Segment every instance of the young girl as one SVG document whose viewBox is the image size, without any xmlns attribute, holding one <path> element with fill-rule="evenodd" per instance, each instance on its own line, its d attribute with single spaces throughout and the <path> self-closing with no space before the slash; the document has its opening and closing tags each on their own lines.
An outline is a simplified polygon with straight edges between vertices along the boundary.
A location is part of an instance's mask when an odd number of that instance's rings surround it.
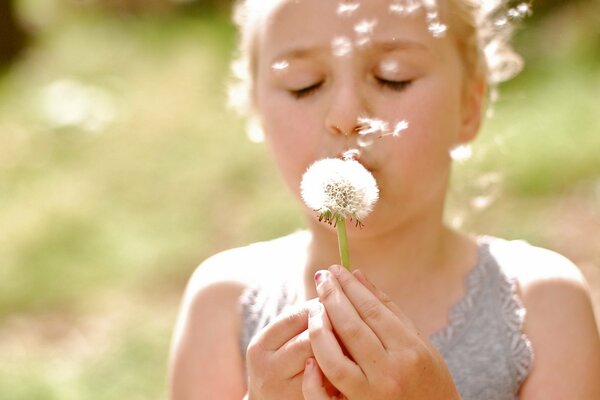
<svg viewBox="0 0 600 400">
<path fill-rule="evenodd" d="M 494 11 L 501 1 L 450 0 L 430 1 L 368 0 L 339 2 L 331 0 L 247 0 L 241 3 L 242 58 L 246 60 L 249 98 L 283 178 L 299 202 L 301 177 L 309 165 L 320 159 L 340 157 L 348 149 L 359 149 L 357 160 L 371 172 L 379 185 L 380 199 L 361 229 L 350 224 L 348 233 L 354 273 L 339 267 L 335 227 L 319 222 L 313 210 L 305 206 L 308 231 L 220 253 L 203 262 L 190 280 L 174 337 L 170 369 L 171 399 L 395 399 L 563 399 L 600 400 L 600 343 L 587 286 L 577 268 L 560 255 L 522 242 L 464 235 L 443 225 L 443 211 L 451 164 L 450 150 L 473 139 L 478 132 L 487 84 L 506 78 L 506 65 L 517 60 L 507 49 L 505 25 L 510 21 Z M 386 135 L 364 148 L 357 146 L 362 122 L 370 118 L 394 124 L 405 120 L 409 127 L 399 135 Z"/>
</svg>

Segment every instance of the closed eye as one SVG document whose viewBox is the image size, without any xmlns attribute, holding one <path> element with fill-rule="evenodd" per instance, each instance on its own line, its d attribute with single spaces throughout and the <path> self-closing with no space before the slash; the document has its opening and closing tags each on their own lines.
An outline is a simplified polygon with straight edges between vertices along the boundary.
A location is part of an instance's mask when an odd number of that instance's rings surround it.
<svg viewBox="0 0 600 400">
<path fill-rule="evenodd" d="M 388 80 L 380 78 L 376 78 L 376 81 L 379 86 L 396 91 L 401 91 L 407 88 L 412 82 L 411 80 L 400 81 L 396 81 Z"/>
<path fill-rule="evenodd" d="M 317 90 L 322 86 L 323 82 L 318 82 L 318 83 L 299 89 L 289 91 L 292 96 L 298 99 L 305 97 L 313 93 Z"/>
</svg>

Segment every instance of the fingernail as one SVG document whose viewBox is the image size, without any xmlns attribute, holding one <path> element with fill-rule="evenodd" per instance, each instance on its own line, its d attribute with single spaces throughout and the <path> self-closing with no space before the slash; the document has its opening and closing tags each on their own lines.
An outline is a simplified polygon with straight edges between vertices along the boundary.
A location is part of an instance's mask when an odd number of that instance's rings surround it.
<svg viewBox="0 0 600 400">
<path fill-rule="evenodd" d="M 323 308 L 323 305 L 319 302 L 315 302 L 309 305 L 309 317 L 315 317 L 319 316 L 322 312 Z"/>
<path fill-rule="evenodd" d="M 305 369 L 307 369 L 307 370 L 313 367 L 313 362 L 312 358 L 308 358 L 310 359 L 307 359 L 305 365 Z"/>
<path fill-rule="evenodd" d="M 315 273 L 314 278 L 316 285 L 318 286 L 325 281 L 330 278 L 330 272 L 326 270 L 320 270 Z"/>
<path fill-rule="evenodd" d="M 329 269 L 334 276 L 339 276 L 341 272 L 341 267 L 338 265 L 332 265 Z"/>
</svg>

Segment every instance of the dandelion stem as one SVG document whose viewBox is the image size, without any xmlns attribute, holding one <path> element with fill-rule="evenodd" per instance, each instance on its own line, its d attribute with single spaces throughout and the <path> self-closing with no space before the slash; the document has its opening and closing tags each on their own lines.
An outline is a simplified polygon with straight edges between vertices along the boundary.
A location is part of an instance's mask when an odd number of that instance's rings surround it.
<svg viewBox="0 0 600 400">
<path fill-rule="evenodd" d="M 338 216 L 336 219 L 336 225 L 337 229 L 339 250 L 341 262 L 346 269 L 350 270 L 349 255 L 349 249 L 346 229 L 345 218 Z"/>
</svg>

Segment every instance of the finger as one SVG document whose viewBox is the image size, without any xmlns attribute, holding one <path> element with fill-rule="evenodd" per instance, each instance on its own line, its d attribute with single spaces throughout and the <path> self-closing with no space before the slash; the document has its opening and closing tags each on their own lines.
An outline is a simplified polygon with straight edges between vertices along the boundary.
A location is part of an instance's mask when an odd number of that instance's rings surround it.
<svg viewBox="0 0 600 400">
<path fill-rule="evenodd" d="M 311 304 L 309 320 L 309 332 L 313 352 L 322 372 L 333 385 L 344 393 L 350 393 L 355 392 L 357 385 L 364 381 L 365 377 L 359 366 L 353 361 L 345 355 L 333 331 L 332 326 L 324 306 L 320 303 Z"/>
<path fill-rule="evenodd" d="M 294 376 L 300 373 L 304 370 L 306 360 L 313 356 L 312 347 L 310 341 L 308 329 L 307 329 L 284 344 L 273 354 L 272 363 L 272 367 L 278 370 L 284 376 Z"/>
<path fill-rule="evenodd" d="M 363 272 L 357 269 L 352 271 L 352 273 L 357 279 L 360 282 L 387 307 L 391 311 L 404 322 L 407 323 L 412 324 L 412 323 L 400 308 L 390 299 L 388 295 L 375 286 L 367 277 Z"/>
<path fill-rule="evenodd" d="M 331 400 L 323 384 L 323 375 L 314 358 L 309 358 L 305 364 L 302 386 L 302 392 L 305 400 Z"/>
<path fill-rule="evenodd" d="M 334 330 L 352 357 L 360 366 L 371 365 L 382 359 L 386 356 L 384 346 L 372 329 L 363 319 L 359 314 L 355 306 L 346 295 L 340 284 L 330 272 L 326 270 L 316 272 L 315 279 L 317 282 L 317 292 L 321 301 L 324 305 Z M 363 287 L 364 291 L 369 291 Z"/>
<path fill-rule="evenodd" d="M 308 306 L 306 303 L 298 307 L 293 308 L 288 311 L 281 314 L 264 328 L 253 338 L 251 347 L 257 346 L 263 350 L 268 351 L 275 351 L 282 346 L 292 338 L 304 331 L 308 328 Z"/>
<path fill-rule="evenodd" d="M 391 310 L 350 272 L 344 268 L 337 266 L 333 266 L 329 269 L 336 279 L 340 286 L 360 317 L 374 333 L 385 349 L 396 348 L 401 342 L 402 336 L 402 332 L 406 331 L 406 327 L 396 314 Z M 335 322 L 332 321 L 335 327 Z"/>
</svg>

